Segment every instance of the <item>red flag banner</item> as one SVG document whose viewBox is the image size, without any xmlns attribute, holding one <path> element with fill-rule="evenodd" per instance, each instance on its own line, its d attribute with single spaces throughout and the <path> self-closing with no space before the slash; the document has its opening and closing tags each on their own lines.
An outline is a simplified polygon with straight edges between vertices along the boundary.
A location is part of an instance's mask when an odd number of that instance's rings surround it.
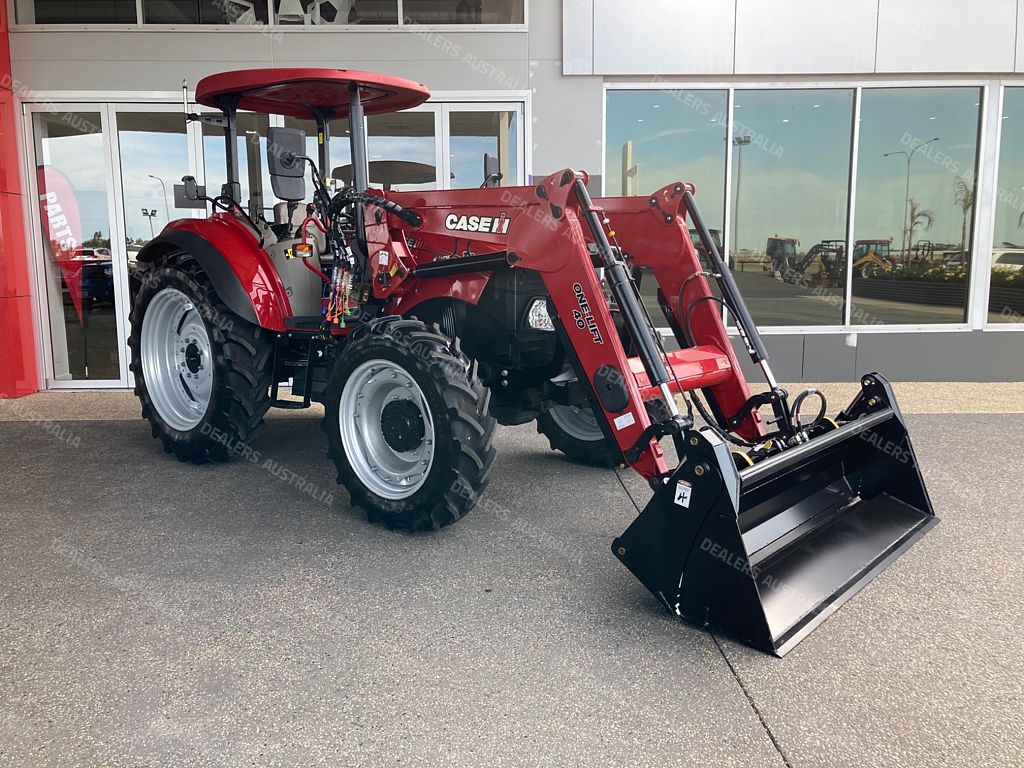
<svg viewBox="0 0 1024 768">
<path fill-rule="evenodd" d="M 38 168 L 38 179 L 40 218 L 53 259 L 60 271 L 62 279 L 81 323 L 83 319 L 82 297 L 83 293 L 82 276 L 82 263 L 76 258 L 81 240 L 81 226 L 77 201 L 72 187 L 66 176 L 54 167 L 45 165 Z"/>
</svg>

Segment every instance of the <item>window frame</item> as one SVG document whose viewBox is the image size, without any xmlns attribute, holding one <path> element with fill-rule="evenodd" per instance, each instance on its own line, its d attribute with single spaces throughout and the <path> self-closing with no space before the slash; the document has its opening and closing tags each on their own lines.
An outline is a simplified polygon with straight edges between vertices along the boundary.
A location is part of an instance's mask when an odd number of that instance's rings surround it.
<svg viewBox="0 0 1024 768">
<path fill-rule="evenodd" d="M 398 23 L 375 25 L 328 24 L 320 25 L 279 25 L 275 23 L 273 10 L 274 0 L 266 0 L 268 24 L 255 29 L 271 29 L 276 33 L 299 32 L 326 33 L 423 32 L 458 32 L 521 33 L 529 31 L 529 0 L 519 0 L 523 5 L 523 24 L 405 24 L 403 0 L 397 0 Z M 6 0 L 7 5 L 9 29 L 13 32 L 48 31 L 149 32 L 211 32 L 252 33 L 255 28 L 234 24 L 165 24 L 144 22 L 143 7 L 144 0 L 135 0 L 137 18 L 135 24 L 62 24 L 22 23 L 17 19 L 16 0 Z"/>
</svg>

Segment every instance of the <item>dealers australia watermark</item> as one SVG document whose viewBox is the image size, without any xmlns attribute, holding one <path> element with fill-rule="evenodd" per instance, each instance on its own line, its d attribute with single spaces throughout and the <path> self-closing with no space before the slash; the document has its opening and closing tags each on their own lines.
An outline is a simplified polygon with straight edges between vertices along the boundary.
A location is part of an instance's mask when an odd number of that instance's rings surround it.
<svg viewBox="0 0 1024 768">
<path fill-rule="evenodd" d="M 201 434 L 208 437 L 213 441 L 223 446 L 232 454 L 268 472 L 271 476 L 284 482 L 290 487 L 294 487 L 314 500 L 330 506 L 333 502 L 333 494 L 320 488 L 314 483 L 299 475 L 284 465 L 268 457 L 264 458 L 261 454 L 246 443 L 207 422 L 200 429 Z"/>
<path fill-rule="evenodd" d="M 68 447 L 77 449 L 81 447 L 81 437 L 74 431 L 60 422 L 54 421 L 33 410 L 28 404 L 21 400 L 0 400 L 0 411 L 14 415 L 20 421 L 34 424 L 51 438 L 63 443 Z"/>
<path fill-rule="evenodd" d="M 760 589 L 766 589 L 776 593 L 788 593 L 797 594 L 799 590 L 796 590 L 771 574 L 762 575 L 757 567 L 751 565 L 745 557 L 739 556 L 725 547 L 713 541 L 709 538 L 704 538 L 700 546 L 701 551 L 720 561 L 744 575 L 752 576 Z"/>
</svg>

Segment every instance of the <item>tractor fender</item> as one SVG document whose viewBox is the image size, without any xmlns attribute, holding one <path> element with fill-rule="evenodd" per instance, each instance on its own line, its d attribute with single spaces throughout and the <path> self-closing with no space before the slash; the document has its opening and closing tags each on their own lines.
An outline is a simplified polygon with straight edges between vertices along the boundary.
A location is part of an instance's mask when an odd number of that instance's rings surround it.
<svg viewBox="0 0 1024 768">
<path fill-rule="evenodd" d="M 290 303 L 272 261 L 249 230 L 232 217 L 219 214 L 207 219 L 185 219 L 172 222 L 140 251 L 137 261 L 148 264 L 170 252 L 185 251 L 195 258 L 210 279 L 218 295 L 231 310 L 244 320 L 269 330 L 280 332 L 285 330 L 285 318 L 291 315 Z"/>
</svg>

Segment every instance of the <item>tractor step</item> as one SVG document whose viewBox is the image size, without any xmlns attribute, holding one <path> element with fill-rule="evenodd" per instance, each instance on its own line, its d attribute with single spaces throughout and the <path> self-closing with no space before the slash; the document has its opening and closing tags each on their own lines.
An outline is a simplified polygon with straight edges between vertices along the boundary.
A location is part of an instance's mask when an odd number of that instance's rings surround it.
<svg viewBox="0 0 1024 768">
<path fill-rule="evenodd" d="M 680 349 L 667 353 L 669 377 L 668 387 L 673 392 L 696 390 L 718 385 L 729 380 L 732 374 L 728 356 L 717 347 L 712 345 Z M 630 369 L 645 401 L 661 395 L 658 386 L 652 386 L 641 359 L 636 357 L 629 359 Z"/>
</svg>

